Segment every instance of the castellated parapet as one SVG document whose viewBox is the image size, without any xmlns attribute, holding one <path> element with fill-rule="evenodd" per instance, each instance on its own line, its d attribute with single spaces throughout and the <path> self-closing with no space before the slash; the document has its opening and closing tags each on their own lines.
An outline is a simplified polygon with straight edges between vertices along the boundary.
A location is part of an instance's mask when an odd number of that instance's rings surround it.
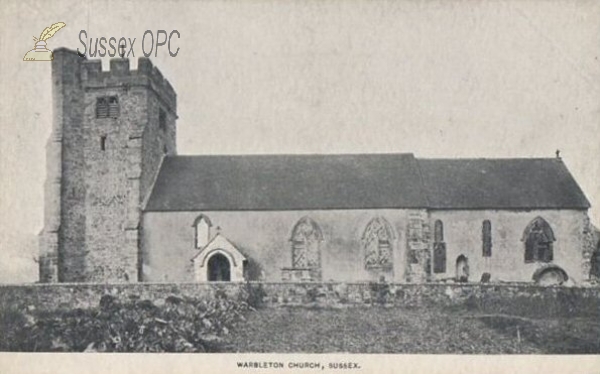
<svg viewBox="0 0 600 374">
<path fill-rule="evenodd" d="M 147 58 L 138 58 L 138 70 L 129 70 L 129 59 L 110 59 L 110 71 L 102 71 L 101 60 L 88 60 L 70 49 L 55 49 L 52 65 L 53 99 L 53 127 L 47 146 L 47 179 L 45 185 L 45 222 L 40 237 L 40 282 L 137 282 L 140 267 L 139 252 L 141 209 L 147 198 L 164 156 L 176 154 L 176 94 L 171 85 Z"/>
<path fill-rule="evenodd" d="M 102 65 L 100 60 L 92 60 L 82 59 L 82 68 L 81 75 L 83 87 L 87 89 L 91 89 L 106 88 L 116 86 L 127 86 L 131 87 L 140 86 L 151 88 L 158 97 L 166 103 L 171 108 L 176 108 L 176 94 L 173 88 L 167 79 L 165 79 L 159 69 L 154 66 L 148 58 L 142 57 L 138 59 L 138 70 L 130 70 L 129 58 L 114 58 L 110 60 L 110 71 L 102 71 Z"/>
</svg>

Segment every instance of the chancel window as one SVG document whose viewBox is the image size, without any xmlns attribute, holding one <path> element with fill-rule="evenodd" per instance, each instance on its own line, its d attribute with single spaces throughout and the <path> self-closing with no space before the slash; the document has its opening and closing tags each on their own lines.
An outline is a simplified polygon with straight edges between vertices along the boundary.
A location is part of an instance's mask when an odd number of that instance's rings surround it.
<svg viewBox="0 0 600 374">
<path fill-rule="evenodd" d="M 549 262 L 553 261 L 553 242 L 556 240 L 553 232 L 549 224 L 542 217 L 537 217 L 525 229 L 522 240 L 525 245 L 525 253 L 524 258 L 526 263 L 535 262 Z"/>
<path fill-rule="evenodd" d="M 369 269 L 378 268 L 392 268 L 392 243 L 393 239 L 391 226 L 384 218 L 378 217 L 371 220 L 367 225 L 362 236 L 362 243 L 364 251 L 364 260 L 365 268 Z"/>
<path fill-rule="evenodd" d="M 444 231 L 443 224 L 441 220 L 436 220 L 434 224 L 434 242 L 439 243 L 444 242 Z"/>
<path fill-rule="evenodd" d="M 441 220 L 436 220 L 434 224 L 434 232 L 433 255 L 433 273 L 446 273 L 446 244 L 444 241 L 444 231 L 443 224 Z"/>
<path fill-rule="evenodd" d="M 201 248 L 205 247 L 208 243 L 210 239 L 210 229 L 212 225 L 208 217 L 204 215 L 199 215 L 195 220 L 193 224 L 195 231 L 195 248 Z"/>
<path fill-rule="evenodd" d="M 482 224 L 482 256 L 485 257 L 491 257 L 492 255 L 492 241 L 491 222 L 488 220 L 484 220 Z"/>
<path fill-rule="evenodd" d="M 292 266 L 297 269 L 306 268 L 320 268 L 320 244 L 323 239 L 322 233 L 318 225 L 313 220 L 308 217 L 304 217 L 297 222 L 292 231 L 291 239 L 290 240 L 292 244 Z"/>
</svg>

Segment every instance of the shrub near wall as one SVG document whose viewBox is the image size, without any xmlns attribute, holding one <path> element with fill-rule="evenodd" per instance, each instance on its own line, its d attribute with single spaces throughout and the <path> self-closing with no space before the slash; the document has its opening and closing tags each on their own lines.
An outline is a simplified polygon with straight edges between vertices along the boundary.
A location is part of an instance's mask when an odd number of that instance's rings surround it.
<svg viewBox="0 0 600 374">
<path fill-rule="evenodd" d="M 30 308 L 24 311 L 10 307 L 0 311 L 0 324 L 1 328 L 0 351 L 46 352 L 51 351 L 74 352 L 216 352 L 225 349 L 224 338 L 238 323 L 245 321 L 244 315 L 251 307 L 243 300 L 231 300 L 218 293 L 215 298 L 199 300 L 169 296 L 161 307 L 156 306 L 151 300 L 133 300 L 122 302 L 109 295 L 102 295 L 99 305 L 87 309 L 76 308 L 51 310 L 47 311 Z"/>
</svg>

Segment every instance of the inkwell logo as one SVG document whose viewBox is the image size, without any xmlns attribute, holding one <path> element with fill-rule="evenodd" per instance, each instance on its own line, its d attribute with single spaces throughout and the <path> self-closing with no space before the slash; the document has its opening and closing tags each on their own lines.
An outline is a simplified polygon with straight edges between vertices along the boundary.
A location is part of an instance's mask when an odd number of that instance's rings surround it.
<svg viewBox="0 0 600 374">
<path fill-rule="evenodd" d="M 66 25 L 64 22 L 57 22 L 50 26 L 45 28 L 41 34 L 39 38 L 34 37 L 35 45 L 34 49 L 31 50 L 24 56 L 23 61 L 49 61 L 53 60 L 53 54 L 51 50 L 47 49 L 46 45 L 47 45 L 46 41 L 54 35 L 58 31 Z"/>
</svg>

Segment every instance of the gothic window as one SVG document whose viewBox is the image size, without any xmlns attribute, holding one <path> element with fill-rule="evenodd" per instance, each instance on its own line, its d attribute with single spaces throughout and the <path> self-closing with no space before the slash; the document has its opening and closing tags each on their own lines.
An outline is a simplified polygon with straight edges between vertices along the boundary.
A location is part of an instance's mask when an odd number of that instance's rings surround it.
<svg viewBox="0 0 600 374">
<path fill-rule="evenodd" d="M 166 113 L 163 109 L 159 109 L 159 129 L 162 131 L 166 131 Z"/>
<path fill-rule="evenodd" d="M 483 257 L 491 257 L 492 253 L 492 243 L 491 222 L 488 220 L 484 220 L 482 226 L 482 253 Z"/>
<path fill-rule="evenodd" d="M 436 220 L 434 224 L 434 234 L 433 257 L 433 273 L 446 273 L 446 245 L 444 239 L 443 224 L 441 220 Z"/>
<path fill-rule="evenodd" d="M 384 218 L 378 217 L 370 221 L 365 230 L 362 237 L 362 243 L 365 255 L 364 260 L 365 268 L 392 268 L 392 242 L 393 238 L 391 226 Z"/>
<path fill-rule="evenodd" d="M 525 254 L 524 258 L 526 263 L 535 262 L 551 262 L 553 259 L 553 243 L 555 240 L 554 234 L 549 224 L 542 217 L 536 217 L 525 229 L 522 240 L 525 244 Z"/>
<path fill-rule="evenodd" d="M 434 226 L 434 241 L 435 243 L 439 243 L 444 242 L 443 224 L 441 220 L 436 220 Z"/>
<path fill-rule="evenodd" d="M 204 215 L 199 215 L 195 220 L 193 224 L 195 231 L 195 248 L 201 248 L 205 247 L 208 243 L 210 238 L 210 228 L 212 225 L 209 219 Z"/>
<path fill-rule="evenodd" d="M 119 104 L 117 96 L 108 96 L 106 97 L 98 97 L 96 104 L 96 118 L 117 118 L 119 115 Z"/>
<path fill-rule="evenodd" d="M 292 231 L 291 239 L 292 247 L 292 266 L 295 268 L 320 268 L 320 243 L 323 239 L 322 233 L 318 225 L 313 220 L 308 217 L 304 217 L 297 222 Z"/>
</svg>

